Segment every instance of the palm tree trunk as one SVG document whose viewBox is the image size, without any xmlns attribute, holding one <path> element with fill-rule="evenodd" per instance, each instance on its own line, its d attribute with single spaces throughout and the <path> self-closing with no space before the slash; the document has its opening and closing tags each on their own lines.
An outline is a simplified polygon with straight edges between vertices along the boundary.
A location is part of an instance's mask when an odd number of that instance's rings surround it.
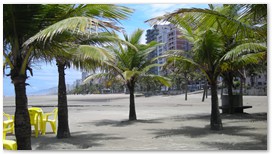
<svg viewBox="0 0 272 154">
<path fill-rule="evenodd" d="M 232 87 L 233 83 L 233 77 L 231 72 L 230 72 L 226 75 L 228 75 L 227 80 L 228 93 L 229 103 L 229 113 L 232 114 L 234 113 L 234 104 Z"/>
<path fill-rule="evenodd" d="M 130 121 L 135 120 L 137 120 L 135 106 L 134 90 L 134 85 L 136 85 L 132 82 L 129 82 L 131 83 L 127 83 L 129 84 L 127 85 L 130 92 L 130 99 L 129 114 L 129 119 Z"/>
<path fill-rule="evenodd" d="M 69 138 L 70 136 L 69 126 L 68 119 L 68 112 L 67 97 L 66 92 L 65 75 L 65 63 L 59 60 L 57 62 L 59 76 L 58 91 L 58 123 L 57 138 Z"/>
<path fill-rule="evenodd" d="M 212 81 L 211 82 L 211 115 L 210 124 L 211 130 L 222 130 L 223 128 L 221 119 L 219 109 L 218 103 L 217 86 L 216 80 Z"/>
<path fill-rule="evenodd" d="M 203 91 L 202 102 L 204 102 L 206 94 L 206 92 L 205 87 Z"/>
<path fill-rule="evenodd" d="M 206 98 L 208 98 L 208 91 L 209 89 L 207 84 L 206 89 Z"/>
<path fill-rule="evenodd" d="M 221 98 L 222 100 L 224 88 L 225 84 L 224 86 L 224 81 L 222 82 L 221 91 Z"/>
<path fill-rule="evenodd" d="M 205 98 L 206 95 L 207 97 L 207 82 L 205 82 L 204 88 L 202 89 L 204 89 L 202 98 L 202 102 L 204 102 Z"/>
<path fill-rule="evenodd" d="M 28 110 L 28 102 L 26 94 L 26 84 L 25 82 L 27 77 L 25 76 L 15 76 L 17 77 L 12 77 L 12 80 L 14 84 L 15 90 L 15 101 L 16 105 L 15 114 L 15 135 L 17 143 L 17 149 L 20 150 L 31 150 L 31 128 L 29 115 Z"/>
<path fill-rule="evenodd" d="M 240 81 L 240 94 L 242 99 L 241 100 L 241 104 L 243 104 L 243 89 L 245 84 L 245 80 L 243 76 L 241 74 Z"/>
<path fill-rule="evenodd" d="M 188 85 L 187 73 L 184 73 L 185 83 L 186 81 L 185 86 L 185 101 L 187 101 Z"/>
</svg>

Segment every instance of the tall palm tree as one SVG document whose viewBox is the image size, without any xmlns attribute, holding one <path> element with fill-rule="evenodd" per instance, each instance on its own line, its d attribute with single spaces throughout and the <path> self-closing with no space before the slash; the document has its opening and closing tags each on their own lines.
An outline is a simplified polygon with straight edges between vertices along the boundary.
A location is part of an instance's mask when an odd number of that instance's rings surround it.
<svg viewBox="0 0 272 154">
<path fill-rule="evenodd" d="M 143 30 L 138 29 L 132 33 L 130 37 L 125 34 L 124 35 L 125 40 L 135 46 L 137 48 L 133 48 L 127 45 L 122 45 L 119 43 L 114 46 L 108 48 L 108 49 L 112 55 L 112 58 L 104 61 L 104 69 L 107 69 L 109 73 L 102 73 L 90 76 L 83 81 L 86 82 L 94 78 L 106 76 L 114 76 L 114 77 L 118 76 L 126 85 L 129 90 L 130 96 L 129 116 L 129 120 L 137 120 L 134 95 L 136 82 L 141 78 L 147 78 L 151 79 L 156 80 L 167 86 L 170 86 L 170 82 L 169 79 L 161 76 L 150 74 L 148 72 L 152 67 L 163 66 L 158 64 L 152 64 L 158 57 L 151 60 L 147 58 L 149 53 L 153 51 L 159 44 L 155 42 L 151 42 L 146 45 L 140 44 L 140 39 L 143 33 Z"/>
<path fill-rule="evenodd" d="M 266 56 L 267 48 L 264 44 L 260 43 L 244 43 L 239 45 L 238 45 L 226 53 L 223 57 L 224 61 L 225 61 L 222 65 L 221 69 L 222 71 L 221 75 L 223 78 L 228 88 L 228 95 L 230 108 L 229 109 L 229 113 L 231 114 L 235 113 L 234 109 L 233 96 L 232 87 L 233 89 L 233 79 L 236 77 L 240 77 L 241 80 L 245 78 L 244 73 L 240 70 L 242 70 L 246 67 L 252 67 L 255 65 L 259 65 L 260 63 L 261 62 L 266 61 Z M 242 82 L 240 84 L 241 88 L 242 86 Z"/>
<path fill-rule="evenodd" d="M 50 45 L 51 47 L 49 54 L 44 55 L 56 58 L 56 62 L 58 69 L 59 76 L 58 97 L 58 121 L 58 125 L 57 138 L 65 138 L 70 137 L 70 133 L 68 121 L 68 113 L 67 100 L 65 78 L 65 71 L 66 67 L 70 66 L 70 63 L 75 62 L 78 66 L 80 63 L 78 59 L 73 58 L 73 55 L 64 51 L 60 47 L 60 43 L 63 45 L 70 41 L 68 44 L 70 44 L 82 42 L 95 44 L 100 42 L 101 40 L 106 41 L 113 40 L 108 36 L 99 36 L 99 32 L 102 30 L 108 30 L 105 28 L 111 28 L 116 30 L 120 30 L 120 27 L 115 26 L 112 22 L 107 21 L 103 21 L 100 19 L 107 19 L 112 21 L 116 21 L 126 19 L 132 10 L 128 8 L 114 5 L 103 5 L 90 4 L 86 5 L 50 5 L 49 7 L 51 11 L 47 14 L 46 18 L 52 25 L 41 31 L 29 39 L 25 44 L 26 46 L 34 42 L 42 42 L 45 46 Z M 102 50 L 97 48 L 91 47 L 82 46 L 78 49 L 86 50 L 86 48 L 93 50 L 102 51 Z M 74 38 L 73 34 L 81 37 L 79 39 L 77 38 L 73 40 L 67 40 L 67 38 Z M 84 35 L 86 33 L 89 35 Z M 70 49 L 72 47 L 67 47 Z M 54 53 L 52 56 L 52 51 Z"/>
<path fill-rule="evenodd" d="M 58 14 L 66 12 L 68 16 L 74 9 L 79 12 L 82 8 L 86 9 L 85 15 L 90 15 L 91 17 L 100 15 L 98 18 L 111 16 L 114 21 L 118 21 L 118 19 L 126 17 L 131 11 L 130 9 L 113 5 L 96 5 L 99 7 L 88 5 L 78 5 L 78 7 L 75 5 L 69 9 L 63 9 L 58 11 L 52 7 L 54 5 L 23 5 L 19 4 L 15 5 L 5 4 L 4 7 L 3 19 L 4 27 L 4 49 L 3 56 L 5 57 L 4 64 L 4 68 L 10 68 L 10 76 L 15 88 L 16 101 L 15 122 L 15 134 L 18 146 L 18 149 L 31 149 L 31 131 L 30 122 L 27 109 L 26 83 L 27 75 L 27 69 L 33 75 L 30 65 L 32 62 L 33 54 L 34 52 L 38 53 L 42 50 L 35 48 L 31 45 L 29 45 L 35 38 L 27 41 L 29 44 L 22 46 L 25 41 L 45 27 L 55 22 L 56 21 L 51 19 Z M 49 41 L 56 35 L 68 31 L 74 33 L 76 28 L 77 31 L 85 31 L 87 27 L 95 27 L 102 24 L 98 23 L 98 19 L 90 18 L 78 18 L 74 17 L 67 21 L 66 25 L 56 25 L 60 27 L 51 27 L 51 35 L 46 35 L 46 37 L 39 38 L 40 41 Z M 103 22 L 103 25 L 108 27 L 113 25 L 109 22 Z M 101 8 L 104 8 L 105 12 L 101 13 Z M 63 7 L 66 5 L 59 5 L 59 7 Z"/>
<path fill-rule="evenodd" d="M 180 9 L 172 13 L 159 17 L 147 20 L 152 23 L 159 21 L 169 21 L 174 24 L 178 26 L 182 29 L 187 29 L 184 31 L 184 35 L 188 35 L 192 37 L 188 40 L 196 44 L 197 36 L 193 36 L 194 32 L 205 32 L 208 30 L 217 31 L 218 35 L 217 39 L 220 39 L 220 42 L 224 44 L 220 50 L 225 54 L 237 46 L 246 43 L 252 43 L 247 47 L 251 47 L 251 50 L 255 50 L 257 48 L 253 43 L 255 38 L 261 38 L 266 37 L 266 24 L 261 24 L 259 25 L 255 24 L 253 25 L 242 17 L 238 15 L 239 11 L 239 7 L 232 7 L 235 5 L 228 5 L 221 7 L 216 8 L 212 5 L 209 5 L 211 9 L 200 9 L 196 8 L 188 9 Z M 223 59 L 219 60 L 216 68 L 218 71 L 215 77 L 220 73 L 222 64 L 224 60 Z M 218 54 L 223 57 L 224 54 Z M 217 55 L 209 55 L 212 57 Z M 212 97 L 212 102 L 215 101 Z"/>
<path fill-rule="evenodd" d="M 33 75 L 32 70 L 30 65 L 32 61 L 31 61 L 33 49 L 32 47 L 22 47 L 23 43 L 30 37 L 39 31 L 42 27 L 46 25 L 46 22 L 43 22 L 45 7 L 44 5 L 14 4 L 3 4 L 3 41 L 4 49 L 3 54 L 4 58 L 4 69 L 9 68 L 10 72 L 8 75 L 10 77 L 15 89 L 15 136 L 17 141 L 17 145 L 19 150 L 31 150 L 31 129 L 29 116 L 27 107 L 28 107 L 27 95 L 26 94 L 26 81 L 28 77 L 27 70 Z"/>
<path fill-rule="evenodd" d="M 239 70 L 249 66 L 250 67 L 256 67 L 256 63 L 257 65 L 261 65 L 260 62 L 262 62 L 262 65 L 266 63 L 263 62 L 266 61 L 267 52 L 267 48 L 265 44 L 263 43 L 243 43 L 245 44 L 241 44 L 235 47 L 225 54 L 226 55 L 221 58 L 225 60 L 225 62 L 221 68 L 223 72 L 223 73 L 227 73 L 232 72 L 239 71 Z"/>
<path fill-rule="evenodd" d="M 254 52 L 251 51 L 252 47 L 244 44 L 245 45 L 238 46 L 234 49 L 227 53 L 225 53 L 224 47 L 224 42 L 216 32 L 217 31 L 208 30 L 207 31 L 196 33 L 196 31 L 190 35 L 192 37 L 187 36 L 188 40 L 193 41 L 194 45 L 192 49 L 192 57 L 188 57 L 181 54 L 169 54 L 168 62 L 183 63 L 189 63 L 199 68 L 206 76 L 210 84 L 211 88 L 212 109 L 210 125 L 212 130 L 218 130 L 222 129 L 222 124 L 219 110 L 218 106 L 217 85 L 217 79 L 219 75 L 227 70 L 234 69 L 238 69 L 238 67 L 245 66 L 251 64 L 258 63 L 265 55 L 266 47 L 262 46 L 259 44 L 254 46 Z M 185 29 L 184 28 L 183 32 L 189 34 Z M 232 61 L 232 65 L 228 64 Z M 255 50 L 258 48 L 260 50 Z"/>
<path fill-rule="evenodd" d="M 217 79 L 220 73 L 221 58 L 224 54 L 223 49 L 225 44 L 221 41 L 220 37 L 215 31 L 211 30 L 207 30 L 207 31 L 202 32 L 199 34 L 195 34 L 194 38 L 195 38 L 193 50 L 194 53 L 192 59 L 184 57 L 181 57 L 180 60 L 188 62 L 196 66 L 204 73 L 210 84 L 211 90 L 211 114 L 210 125 L 212 130 L 221 130 L 223 126 L 222 127 L 222 123 L 218 106 L 217 84 Z"/>
<path fill-rule="evenodd" d="M 240 4 L 238 5 L 224 5 L 221 7 L 214 7 L 213 5 L 209 5 L 210 9 L 201 9 L 197 8 L 187 9 L 180 9 L 174 12 L 160 17 L 154 18 L 149 20 L 149 22 L 153 22 L 159 20 L 166 20 L 171 22 L 177 25 L 181 25 L 186 26 L 186 23 L 192 23 L 188 26 L 191 26 L 197 29 L 203 30 L 207 29 L 211 27 L 217 29 L 218 33 L 221 33 L 225 44 L 225 54 L 237 46 L 250 43 L 251 50 L 258 50 L 254 43 L 266 43 L 267 39 L 267 4 Z M 228 85 L 228 90 L 230 109 L 230 113 L 234 112 L 233 111 L 232 84 L 233 86 L 233 71 L 229 71 L 222 74 L 224 78 L 224 81 L 229 82 L 225 85 Z"/>
</svg>

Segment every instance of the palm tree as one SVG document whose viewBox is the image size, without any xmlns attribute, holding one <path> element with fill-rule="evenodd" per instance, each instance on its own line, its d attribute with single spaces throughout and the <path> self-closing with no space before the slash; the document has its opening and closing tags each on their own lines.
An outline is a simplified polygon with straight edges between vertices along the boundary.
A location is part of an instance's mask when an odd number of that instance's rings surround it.
<svg viewBox="0 0 272 154">
<path fill-rule="evenodd" d="M 33 49 L 32 47 L 22 47 L 23 43 L 30 37 L 39 31 L 42 27 L 46 25 L 46 22 L 43 22 L 45 7 L 44 5 L 32 5 L 26 4 L 22 5 L 10 4 L 4 4 L 3 9 L 3 37 L 4 53 L 3 51 L 4 61 L 4 69 L 8 68 L 10 71 L 9 75 L 11 79 L 15 89 L 15 135 L 17 143 L 18 150 L 31 150 L 31 129 L 29 116 L 28 111 L 28 103 L 26 93 L 26 81 L 28 77 L 27 70 L 33 75 L 32 70 L 30 65 L 32 61 L 31 61 Z"/>
<path fill-rule="evenodd" d="M 59 47 L 65 48 L 70 45 L 67 50 L 71 50 L 78 49 L 81 51 L 88 49 L 92 51 L 102 51 L 102 49 L 88 46 L 82 46 L 77 48 L 77 45 L 71 48 L 71 44 L 75 43 L 79 44 L 79 42 L 84 43 L 90 43 L 94 44 L 109 41 L 115 39 L 112 37 L 103 35 L 101 36 L 99 32 L 103 29 L 110 28 L 117 30 L 121 29 L 113 24 L 113 23 L 100 20 L 101 19 L 108 19 L 113 21 L 117 21 L 121 19 L 126 19 L 132 10 L 125 7 L 118 6 L 114 5 L 101 5 L 89 4 L 87 5 L 50 5 L 48 10 L 52 10 L 46 15 L 47 19 L 52 25 L 41 31 L 29 39 L 25 44 L 26 46 L 34 42 L 42 42 L 46 46 L 50 46 L 49 52 L 43 54 L 47 57 L 55 57 L 57 65 L 59 74 L 58 99 L 58 121 L 58 125 L 57 138 L 65 138 L 70 137 L 70 133 L 68 121 L 68 115 L 67 100 L 65 78 L 65 71 L 66 67 L 70 66 L 70 63 L 75 62 L 74 64 L 78 65 L 82 64 L 79 59 L 75 59 L 72 54 L 68 53 Z M 97 59 L 104 54 L 96 54 Z M 73 34 L 78 36 L 74 38 Z M 54 53 L 52 56 L 52 51 Z"/>
<path fill-rule="evenodd" d="M 186 61 L 178 61 L 177 62 L 176 57 L 168 57 L 164 65 L 164 68 L 167 69 L 172 68 L 174 77 L 176 77 L 180 75 L 182 76 L 185 83 L 185 101 L 187 101 L 188 87 L 189 78 L 192 77 L 195 72 L 194 72 L 197 68 L 193 65 L 190 63 Z M 193 57 L 192 56 L 190 52 L 182 51 L 173 51 L 169 50 L 171 51 L 167 51 L 167 54 L 179 56 L 189 57 Z"/>
<path fill-rule="evenodd" d="M 215 31 L 211 30 L 207 30 L 207 31 L 202 32 L 199 34 L 194 34 L 195 41 L 194 42 L 193 53 L 194 53 L 192 58 L 188 58 L 183 56 L 180 56 L 176 57 L 176 60 L 188 62 L 197 67 L 204 73 L 210 84 L 211 88 L 211 114 L 210 125 L 212 130 L 221 130 L 222 128 L 222 123 L 218 106 L 217 84 L 217 79 L 220 73 L 220 67 L 221 63 L 220 58 L 224 55 L 223 51 L 224 43 L 219 39 L 220 37 Z"/>
<path fill-rule="evenodd" d="M 171 22 L 177 25 L 181 25 L 186 26 L 186 22 L 189 22 L 191 26 L 197 29 L 204 30 L 211 27 L 217 29 L 218 33 L 221 33 L 225 44 L 225 53 L 229 52 L 237 46 L 244 44 L 252 43 L 246 46 L 252 48 L 249 50 L 254 50 L 259 51 L 255 43 L 266 43 L 267 33 L 267 4 L 240 4 L 238 5 L 223 5 L 223 7 L 214 7 L 213 5 L 209 5 L 211 9 L 200 9 L 196 8 L 188 9 L 179 9 L 173 13 L 169 14 L 149 20 L 150 22 L 158 20 L 166 20 Z M 229 100 L 230 108 L 230 113 L 233 113 L 233 100 L 232 95 L 233 75 L 234 71 L 230 71 L 222 73 L 225 82 L 227 80 Z"/>
<path fill-rule="evenodd" d="M 230 106 L 229 113 L 231 114 L 235 113 L 234 110 L 234 106 L 232 96 L 233 96 L 232 92 L 233 82 L 233 78 L 237 76 L 238 76 L 242 81 L 245 77 L 243 72 L 245 67 L 255 67 L 256 65 L 260 65 L 260 62 L 266 61 L 266 56 L 267 48 L 264 44 L 258 43 L 246 43 L 239 45 L 232 49 L 223 56 L 224 61 L 225 61 L 222 65 L 221 69 L 222 71 L 221 75 L 225 81 L 227 85 L 228 89 L 229 102 Z M 242 82 L 240 82 L 240 87 L 242 88 Z M 240 95 L 242 95 L 242 89 L 241 91 Z"/>
<path fill-rule="evenodd" d="M 129 119 L 130 120 L 137 120 L 134 95 L 135 87 L 136 82 L 141 78 L 147 78 L 151 79 L 156 80 L 167 86 L 170 86 L 170 82 L 169 79 L 161 76 L 150 74 L 148 72 L 152 67 L 162 66 L 158 64 L 151 64 L 159 57 L 152 59 L 147 59 L 149 53 L 153 51 L 159 44 L 155 42 L 151 42 L 146 45 L 139 44 L 140 39 L 143 33 L 143 30 L 138 29 L 132 33 L 130 37 L 125 34 L 124 35 L 125 40 L 135 46 L 137 48 L 133 48 L 127 45 L 122 45 L 119 43 L 114 46 L 109 47 L 108 49 L 112 55 L 112 58 L 104 61 L 104 66 L 103 68 L 108 70 L 108 72 L 89 76 L 84 82 L 88 82 L 90 80 L 94 78 L 108 76 L 109 78 L 113 78 L 109 76 L 117 77 L 123 81 L 126 85 L 129 90 L 130 94 Z"/>
<path fill-rule="evenodd" d="M 191 58 L 180 54 L 169 54 L 170 58 L 168 58 L 167 62 L 184 63 L 188 63 L 193 65 L 199 68 L 206 76 L 210 84 L 211 88 L 212 109 L 210 125 L 212 130 L 218 130 L 222 129 L 222 124 L 219 110 L 218 106 L 217 85 L 217 79 L 220 74 L 229 69 L 234 69 L 229 66 L 236 66 L 235 69 L 239 67 L 260 62 L 260 61 L 265 55 L 266 47 L 259 45 L 255 45 L 253 49 L 254 49 L 252 53 L 251 46 L 244 45 L 238 46 L 234 49 L 227 53 L 225 53 L 224 47 L 224 43 L 216 31 L 209 30 L 200 33 L 200 34 L 196 33 L 192 33 L 190 38 L 187 36 L 189 40 L 193 41 L 192 37 L 196 40 L 192 42 L 194 42 L 194 46 L 192 49 L 193 54 Z M 232 65 L 228 64 L 232 61 Z M 184 32 L 188 34 L 188 32 Z"/>
<path fill-rule="evenodd" d="M 257 38 L 266 37 L 266 24 L 257 25 L 253 25 L 242 17 L 237 15 L 239 12 L 239 7 L 232 7 L 235 5 L 224 5 L 224 7 L 219 7 L 215 9 L 213 5 L 209 5 L 211 9 L 200 9 L 196 8 L 188 9 L 180 9 L 172 13 L 159 17 L 148 20 L 148 22 L 155 22 L 163 20 L 164 21 L 169 21 L 174 24 L 181 27 L 182 29 L 186 29 L 183 34 L 191 36 L 189 41 L 194 42 L 196 46 L 197 36 L 193 36 L 194 31 L 198 33 L 204 32 L 205 34 L 208 30 L 217 31 L 218 35 L 217 39 L 220 39 L 220 42 L 224 44 L 220 50 L 221 50 L 220 54 L 214 52 L 215 55 L 209 54 L 209 58 L 213 58 L 219 55 L 222 57 L 228 52 L 237 46 L 246 43 L 250 43 L 252 44 L 248 46 L 252 49 L 256 48 L 252 43 L 256 37 Z M 217 77 L 220 73 L 222 64 L 225 60 L 229 60 L 225 58 L 226 59 L 216 59 L 217 62 L 212 64 L 212 65 L 216 64 L 215 70 L 217 71 L 214 77 Z M 212 84 L 210 78 L 209 80 L 210 84 Z M 216 100 L 212 98 L 212 102 Z M 211 73 L 213 69 L 209 71 Z"/>
<path fill-rule="evenodd" d="M 10 68 L 10 73 L 11 79 L 15 87 L 16 102 L 15 121 L 15 134 L 18 146 L 18 149 L 31 149 L 31 130 L 27 107 L 26 86 L 27 72 L 25 71 L 29 70 L 30 74 L 33 75 L 30 65 L 32 61 L 33 56 L 37 56 L 33 52 L 40 53 L 41 50 L 37 49 L 33 50 L 35 46 L 29 45 L 35 38 L 26 42 L 30 43 L 23 47 L 23 43 L 32 36 L 48 25 L 54 23 L 54 20 L 49 20 L 59 13 L 63 13 L 67 11 L 71 13 L 73 9 L 65 9 L 56 13 L 53 5 L 6 5 L 5 3 L 4 8 L 3 20 L 4 26 L 4 50 L 3 54 L 5 58 L 4 64 L 4 68 Z M 55 28 L 55 31 L 51 32 L 51 36 L 40 39 L 40 40 L 47 41 L 53 38 L 54 35 L 62 33 L 66 30 L 75 33 L 74 29 L 85 31 L 84 26 L 89 27 L 86 25 L 92 25 L 91 27 L 95 27 L 94 25 L 101 25 L 96 18 L 73 18 L 65 22 L 70 23 L 62 26 L 62 28 L 56 27 L 51 27 L 51 30 Z M 104 17 L 110 16 L 111 10 L 106 8 L 111 7 L 113 12 L 112 18 L 116 21 L 121 17 L 125 17 L 132 11 L 129 9 L 111 5 L 105 6 L 107 5 L 93 6 L 93 7 L 82 5 L 77 6 L 79 7 L 74 7 L 78 12 L 81 8 L 85 8 L 91 12 L 86 11 L 86 15 L 92 12 L 93 13 L 92 17 L 100 13 L 101 12 L 101 8 L 105 8 L 104 14 L 100 14 L 100 17 L 106 16 Z M 103 26 L 113 26 L 110 22 L 103 22 Z M 60 5 L 62 8 L 64 5 Z"/>
<path fill-rule="evenodd" d="M 221 75 L 223 78 L 228 88 L 228 95 L 230 108 L 229 109 L 229 113 L 231 114 L 235 113 L 234 108 L 233 94 L 232 89 L 234 85 L 233 84 L 233 79 L 236 77 L 240 77 L 241 81 L 245 78 L 243 71 L 245 67 L 252 67 L 255 65 L 259 65 L 260 62 L 266 60 L 266 54 L 267 48 L 265 45 L 258 43 L 246 43 L 239 45 L 227 52 L 223 57 L 225 62 L 223 63 L 221 68 L 222 72 Z M 242 90 L 240 94 L 241 96 L 242 94 Z M 242 88 L 242 82 L 241 83 L 240 82 Z"/>
</svg>

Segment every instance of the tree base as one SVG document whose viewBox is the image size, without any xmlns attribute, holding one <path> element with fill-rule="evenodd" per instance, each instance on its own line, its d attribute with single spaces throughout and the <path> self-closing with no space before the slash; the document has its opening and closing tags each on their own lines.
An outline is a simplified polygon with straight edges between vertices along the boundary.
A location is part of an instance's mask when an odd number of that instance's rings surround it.
<svg viewBox="0 0 272 154">
<path fill-rule="evenodd" d="M 138 119 L 135 117 L 129 117 L 129 121 L 136 121 Z"/>
<path fill-rule="evenodd" d="M 211 124 L 210 129 L 213 130 L 220 131 L 218 130 L 223 130 L 223 128 L 222 124 Z"/>
<path fill-rule="evenodd" d="M 17 137 L 17 150 L 32 150 L 31 143 L 31 139 L 29 138 L 24 138 L 18 139 Z M 22 143 L 24 144 L 21 144 Z M 29 143 L 31 144 L 28 144 Z"/>
<path fill-rule="evenodd" d="M 58 139 L 67 138 L 71 137 L 70 133 L 69 132 L 66 132 L 62 133 L 58 133 L 57 136 Z"/>
</svg>

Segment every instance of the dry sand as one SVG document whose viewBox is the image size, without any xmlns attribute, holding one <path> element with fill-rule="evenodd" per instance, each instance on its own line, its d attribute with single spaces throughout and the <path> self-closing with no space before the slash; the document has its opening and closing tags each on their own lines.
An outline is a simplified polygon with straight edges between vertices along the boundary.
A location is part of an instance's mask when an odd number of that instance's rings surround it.
<svg viewBox="0 0 272 154">
<path fill-rule="evenodd" d="M 203 151 L 208 150 L 267 150 L 267 121 L 268 101 L 267 96 L 244 96 L 244 105 L 250 105 L 254 108 L 244 110 L 247 113 L 231 115 L 221 114 L 224 129 L 221 131 L 213 131 L 209 130 L 209 121 L 211 108 L 210 105 L 210 97 L 201 103 L 201 94 L 188 95 L 188 101 L 184 101 L 184 95 L 170 96 L 136 97 L 136 111 L 138 120 L 133 122 L 128 121 L 129 95 L 121 94 L 109 94 L 107 95 L 68 95 L 69 113 L 69 122 L 71 138 L 65 139 L 56 139 L 56 135 L 52 133 L 51 127 L 47 124 L 47 135 L 36 138 L 32 135 L 32 150 L 101 150 L 105 151 L 110 150 L 141 150 L 145 151 L 150 150 L 154 151 L 161 150 L 165 150 L 169 151 L 176 150 L 199 150 Z M 57 96 L 28 96 L 29 106 L 41 106 L 45 113 L 51 110 L 57 105 Z M 14 114 L 14 97 L 4 97 L 4 112 Z M 14 135 L 8 135 L 7 139 L 15 139 Z"/>
</svg>

